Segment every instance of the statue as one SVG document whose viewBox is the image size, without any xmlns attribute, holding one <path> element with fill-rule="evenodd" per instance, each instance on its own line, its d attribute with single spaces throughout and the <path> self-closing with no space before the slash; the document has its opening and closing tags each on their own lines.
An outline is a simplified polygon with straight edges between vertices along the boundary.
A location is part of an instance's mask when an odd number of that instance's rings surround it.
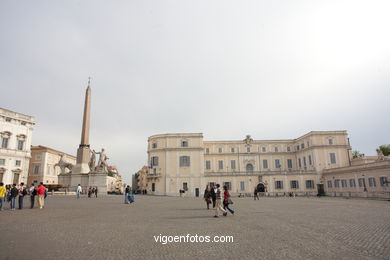
<svg viewBox="0 0 390 260">
<path fill-rule="evenodd" d="M 58 166 L 59 167 L 60 167 L 62 175 L 63 174 L 65 174 L 65 170 L 67 167 L 69 171 L 71 171 L 73 167 L 73 164 L 69 163 L 64 160 L 64 154 L 60 154 L 60 159 L 58 163 L 54 165 L 54 168 Z"/>
<path fill-rule="evenodd" d="M 109 158 L 106 156 L 104 148 L 102 148 L 101 152 L 97 152 L 93 151 L 95 154 L 99 154 L 99 159 L 98 164 L 97 166 L 101 168 L 104 171 L 102 172 L 108 173 L 107 166 L 108 166 L 107 161 Z"/>
<path fill-rule="evenodd" d="M 377 154 L 378 158 L 377 160 L 380 161 L 385 160 L 385 157 L 382 150 L 380 149 L 376 149 Z"/>
<path fill-rule="evenodd" d="M 251 143 L 252 141 L 253 143 L 253 138 L 252 140 L 251 135 L 246 135 L 246 139 L 242 140 L 247 144 L 245 145 L 250 145 Z"/>
<path fill-rule="evenodd" d="M 90 151 L 91 153 L 90 161 L 89 163 L 90 171 L 95 171 L 96 163 L 96 152 L 94 150 Z"/>
</svg>

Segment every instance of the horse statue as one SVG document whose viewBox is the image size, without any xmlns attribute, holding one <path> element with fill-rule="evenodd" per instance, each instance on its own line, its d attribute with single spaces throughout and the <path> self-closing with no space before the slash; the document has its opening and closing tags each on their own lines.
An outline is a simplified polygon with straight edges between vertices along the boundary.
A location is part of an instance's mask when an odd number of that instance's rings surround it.
<svg viewBox="0 0 390 260">
<path fill-rule="evenodd" d="M 64 154 L 59 155 L 61 156 L 59 161 L 58 163 L 54 165 L 54 168 L 58 166 L 59 167 L 60 167 L 62 175 L 63 174 L 65 174 L 65 169 L 68 168 L 70 172 L 71 171 L 73 167 L 73 164 L 67 162 L 63 159 L 64 155 Z"/>
</svg>

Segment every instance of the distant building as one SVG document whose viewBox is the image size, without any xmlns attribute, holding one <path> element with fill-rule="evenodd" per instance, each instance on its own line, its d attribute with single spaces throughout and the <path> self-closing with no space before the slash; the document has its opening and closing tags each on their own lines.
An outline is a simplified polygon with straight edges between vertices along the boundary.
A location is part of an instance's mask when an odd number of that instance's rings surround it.
<svg viewBox="0 0 390 260">
<path fill-rule="evenodd" d="M 117 169 L 116 166 L 108 166 L 107 187 L 107 192 L 123 193 L 123 189 L 122 178 Z"/>
<path fill-rule="evenodd" d="M 0 182 L 6 184 L 10 184 L 23 182 L 26 183 L 28 174 L 29 161 L 31 157 L 31 153 L 30 149 L 33 127 L 35 125 L 35 121 L 33 117 L 1 108 L 0 109 L 0 135 L 1 139 L 0 148 Z"/>
<path fill-rule="evenodd" d="M 337 173 L 355 171 L 353 167 L 362 168 L 366 166 L 354 166 L 355 162 L 352 158 L 351 149 L 348 136 L 346 131 L 312 131 L 296 139 L 278 140 L 254 140 L 248 135 L 244 140 L 236 141 L 204 141 L 202 133 L 188 133 L 155 135 L 148 138 L 148 166 L 141 169 L 137 174 L 138 186 L 147 188 L 149 194 L 179 196 L 179 190 L 185 190 L 188 196 L 202 196 L 205 186 L 218 183 L 222 186 L 227 186 L 232 194 L 239 194 L 252 195 L 255 189 L 267 195 L 274 196 L 282 196 L 291 193 L 299 195 L 315 195 L 331 191 L 327 185 L 329 177 Z M 379 183 L 379 178 L 385 179 L 390 168 L 382 162 L 381 167 L 386 170 L 376 175 L 376 182 Z M 389 194 L 383 189 L 379 189 L 385 197 Z M 367 173 L 366 178 L 372 175 Z M 369 169 L 374 170 L 376 166 Z"/>
<path fill-rule="evenodd" d="M 60 161 L 62 155 L 63 156 L 63 160 L 75 166 L 76 161 L 76 157 L 54 149 L 44 146 L 40 145 L 38 146 L 32 146 L 31 149 L 32 159 L 31 157 L 28 178 L 28 184 L 34 183 L 38 183 L 42 182 L 45 184 L 58 184 L 58 176 L 61 172 L 60 167 L 55 165 Z M 69 173 L 69 169 L 65 168 L 65 173 Z"/>
</svg>

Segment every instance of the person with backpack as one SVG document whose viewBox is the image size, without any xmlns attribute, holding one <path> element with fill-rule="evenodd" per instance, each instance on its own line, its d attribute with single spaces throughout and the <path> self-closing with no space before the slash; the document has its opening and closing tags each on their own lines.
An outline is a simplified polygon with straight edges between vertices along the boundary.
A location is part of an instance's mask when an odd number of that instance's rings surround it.
<svg viewBox="0 0 390 260">
<path fill-rule="evenodd" d="M 131 186 L 128 186 L 127 193 L 128 200 L 130 203 L 130 204 L 134 202 L 135 202 L 135 197 L 134 199 L 133 192 Z"/>
<path fill-rule="evenodd" d="M 16 198 L 18 195 L 19 191 L 16 187 L 16 184 L 13 184 L 12 187 L 9 192 L 9 198 L 10 206 L 11 210 L 15 210 L 16 202 Z"/>
<path fill-rule="evenodd" d="M 30 199 L 30 208 L 32 209 L 34 207 L 35 201 L 35 196 L 37 195 L 35 185 L 34 187 L 34 183 L 32 183 L 29 189 Z"/>
<path fill-rule="evenodd" d="M 2 182 L 0 182 L 0 211 L 4 210 L 3 209 L 3 201 L 5 201 L 6 193 L 6 188 L 4 187 L 4 183 Z"/>
</svg>

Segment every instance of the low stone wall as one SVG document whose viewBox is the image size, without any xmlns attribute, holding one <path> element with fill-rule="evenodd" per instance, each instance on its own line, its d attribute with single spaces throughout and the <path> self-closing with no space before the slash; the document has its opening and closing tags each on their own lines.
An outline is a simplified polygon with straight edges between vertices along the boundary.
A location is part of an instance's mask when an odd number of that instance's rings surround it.
<svg viewBox="0 0 390 260">
<path fill-rule="evenodd" d="M 388 192 L 330 192 L 326 193 L 327 196 L 336 197 L 341 197 L 360 198 L 371 198 L 386 199 L 390 199 L 390 191 Z"/>
</svg>

